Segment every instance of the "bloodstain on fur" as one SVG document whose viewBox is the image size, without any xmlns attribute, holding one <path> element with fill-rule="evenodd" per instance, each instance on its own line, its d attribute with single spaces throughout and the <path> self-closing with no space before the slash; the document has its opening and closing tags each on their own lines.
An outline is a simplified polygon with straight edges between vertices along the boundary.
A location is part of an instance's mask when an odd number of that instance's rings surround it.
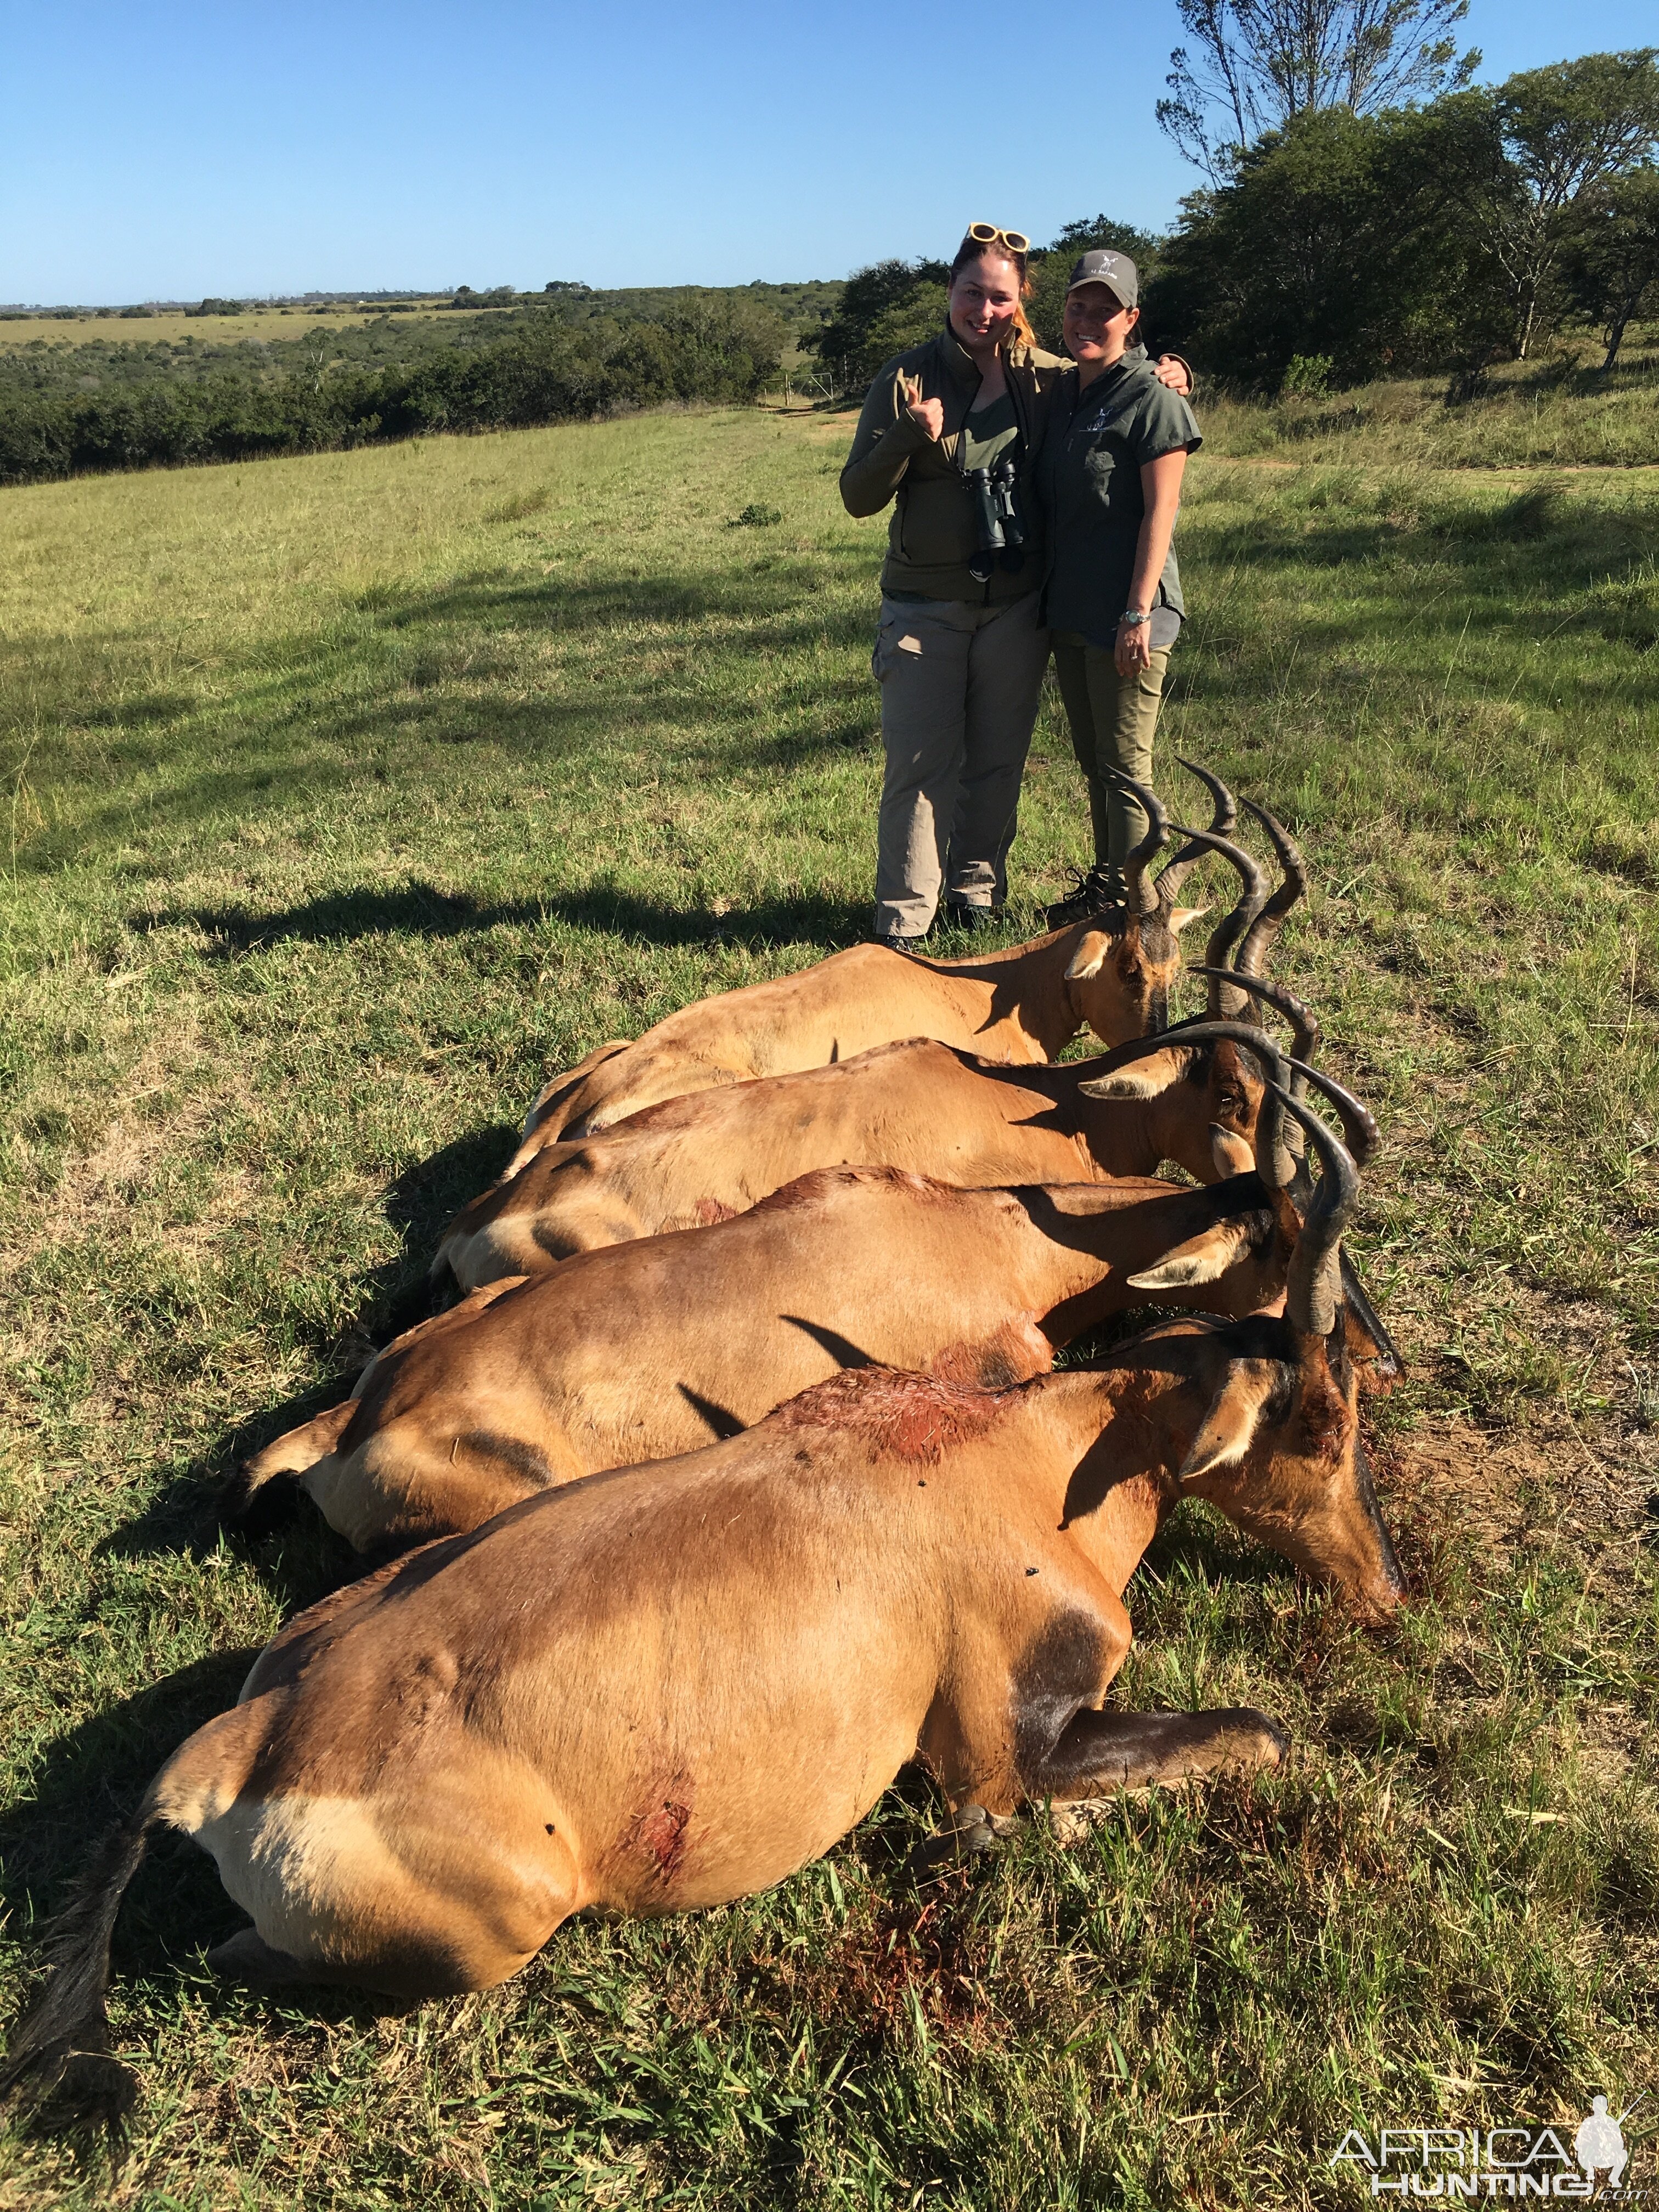
<svg viewBox="0 0 1659 2212">
<path fill-rule="evenodd" d="M 690 1818 L 690 1806 L 672 1799 L 664 1799 L 656 1809 L 641 1820 L 636 1830 L 636 1842 L 654 1861 L 665 1883 L 671 1883 L 680 1871 L 686 1851 L 686 1832 Z"/>
<path fill-rule="evenodd" d="M 805 1391 L 769 1419 L 783 1431 L 832 1427 L 863 1434 L 878 1450 L 912 1462 L 937 1462 L 950 1449 L 969 1443 L 989 1432 L 1000 1418 L 1005 1404 L 1000 1395 L 956 1383 L 874 1366 L 843 1372 Z"/>
<path fill-rule="evenodd" d="M 884 1166 L 843 1165 L 808 1171 L 756 1203 L 753 1212 L 783 1212 L 810 1208 L 833 1192 L 854 1187 L 884 1186 L 924 1197 L 938 1194 L 955 1199 L 961 1196 L 960 1188 L 905 1170 Z"/>
<path fill-rule="evenodd" d="M 737 1218 L 738 1209 L 732 1207 L 713 1197 L 706 1197 L 696 1201 L 694 1211 L 698 1225 L 709 1226 Z"/>
</svg>

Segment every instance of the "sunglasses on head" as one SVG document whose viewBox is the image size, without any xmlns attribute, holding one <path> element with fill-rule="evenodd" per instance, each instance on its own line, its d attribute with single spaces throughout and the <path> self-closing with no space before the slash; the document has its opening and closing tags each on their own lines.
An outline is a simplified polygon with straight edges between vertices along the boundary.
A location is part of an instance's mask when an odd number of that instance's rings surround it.
<svg viewBox="0 0 1659 2212">
<path fill-rule="evenodd" d="M 1022 255 L 1029 252 L 1030 241 L 1025 234 L 1015 230 L 1006 230 L 982 222 L 973 222 L 968 228 L 966 235 L 969 240 L 981 246 L 1003 246 L 1012 253 Z"/>
</svg>

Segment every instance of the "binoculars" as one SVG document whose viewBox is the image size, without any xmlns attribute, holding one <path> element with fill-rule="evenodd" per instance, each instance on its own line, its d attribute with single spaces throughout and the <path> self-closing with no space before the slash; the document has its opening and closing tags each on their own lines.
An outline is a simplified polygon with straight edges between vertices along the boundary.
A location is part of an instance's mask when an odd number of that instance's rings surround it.
<svg viewBox="0 0 1659 2212">
<path fill-rule="evenodd" d="M 964 473 L 975 508 L 977 549 L 967 565 L 975 581 L 988 582 L 997 562 L 1008 573 L 1017 573 L 1024 565 L 1026 533 L 1019 514 L 1016 488 L 1017 471 L 1012 456 L 1006 453 L 992 467 L 965 470 Z"/>
</svg>

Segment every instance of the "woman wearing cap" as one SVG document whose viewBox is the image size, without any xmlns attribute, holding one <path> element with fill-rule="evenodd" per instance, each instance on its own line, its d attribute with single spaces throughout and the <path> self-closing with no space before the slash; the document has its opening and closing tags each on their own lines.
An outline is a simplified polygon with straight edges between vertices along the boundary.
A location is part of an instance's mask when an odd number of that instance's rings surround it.
<svg viewBox="0 0 1659 2212">
<path fill-rule="evenodd" d="M 1137 270 L 1124 253 L 1097 251 L 1083 254 L 1073 270 L 1065 304 L 1064 339 L 1074 362 L 1055 394 L 1041 465 L 1041 491 L 1048 519 L 1049 555 L 1044 610 L 1053 641 L 1057 678 L 1089 796 L 1096 858 L 1076 892 L 1048 912 L 1051 927 L 1081 918 L 1122 895 L 1122 859 L 1147 830 L 1146 813 L 1109 776 L 1113 769 L 1150 786 L 1154 735 L 1170 649 L 1178 635 L 1184 609 L 1172 539 L 1187 454 L 1202 442 L 1188 401 L 1150 373 L 1135 337 L 1139 319 Z"/>
<path fill-rule="evenodd" d="M 927 933 L 943 891 L 950 921 L 968 929 L 986 926 L 1003 904 L 1019 787 L 1049 646 L 1038 609 L 1045 563 L 1033 472 L 1051 402 L 1066 364 L 1036 348 L 1024 313 L 1029 241 L 1022 234 L 974 224 L 951 263 L 947 321 L 939 335 L 888 362 L 872 382 L 840 486 L 848 512 L 863 518 L 894 502 L 872 671 L 881 686 L 886 769 L 879 817 L 875 922 L 877 940 L 903 951 Z M 1159 368 L 1184 387 L 1185 363 Z"/>
</svg>

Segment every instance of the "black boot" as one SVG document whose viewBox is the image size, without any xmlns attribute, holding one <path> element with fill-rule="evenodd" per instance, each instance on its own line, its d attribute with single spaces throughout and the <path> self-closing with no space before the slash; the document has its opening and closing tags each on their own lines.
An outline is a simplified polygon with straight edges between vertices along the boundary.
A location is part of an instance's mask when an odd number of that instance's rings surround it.
<svg viewBox="0 0 1659 2212">
<path fill-rule="evenodd" d="M 994 927 L 1000 919 L 999 912 L 990 906 L 950 900 L 945 905 L 945 917 L 947 927 L 971 933 Z"/>
<path fill-rule="evenodd" d="M 1051 930 L 1096 917 L 1125 904 L 1125 885 L 1121 869 L 1114 864 L 1096 861 L 1086 873 L 1074 867 L 1070 872 L 1074 880 L 1072 890 L 1048 908 L 1046 919 Z"/>
</svg>

